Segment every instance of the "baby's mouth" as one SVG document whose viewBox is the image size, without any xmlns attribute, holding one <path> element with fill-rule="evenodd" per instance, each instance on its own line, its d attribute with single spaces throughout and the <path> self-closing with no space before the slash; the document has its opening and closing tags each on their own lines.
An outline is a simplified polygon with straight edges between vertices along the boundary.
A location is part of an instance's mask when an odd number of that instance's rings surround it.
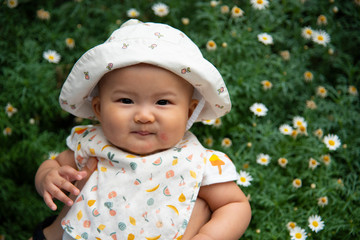
<svg viewBox="0 0 360 240">
<path fill-rule="evenodd" d="M 133 133 L 137 134 L 141 136 L 148 136 L 154 134 L 154 133 L 147 131 L 134 131 Z"/>
</svg>

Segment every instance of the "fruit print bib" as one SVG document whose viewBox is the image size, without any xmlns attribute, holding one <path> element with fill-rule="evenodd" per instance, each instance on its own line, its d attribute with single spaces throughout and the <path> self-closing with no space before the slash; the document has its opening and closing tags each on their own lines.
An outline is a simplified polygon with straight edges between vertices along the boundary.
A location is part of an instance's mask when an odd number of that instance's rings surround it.
<svg viewBox="0 0 360 240">
<path fill-rule="evenodd" d="M 195 203 L 203 177 L 205 167 L 207 151 L 192 133 L 187 132 L 182 140 L 173 148 L 148 156 L 136 156 L 125 152 L 111 145 L 104 136 L 100 126 L 83 126 L 74 128 L 71 135 L 68 139 L 68 145 L 74 145 L 76 162 L 80 170 L 84 167 L 89 156 L 95 156 L 99 159 L 97 169 L 91 176 L 65 218 L 62 221 L 62 228 L 75 239 L 142 239 L 146 240 L 155 239 L 180 239 L 185 230 Z M 217 173 L 221 168 L 220 164 L 213 167 Z"/>
</svg>

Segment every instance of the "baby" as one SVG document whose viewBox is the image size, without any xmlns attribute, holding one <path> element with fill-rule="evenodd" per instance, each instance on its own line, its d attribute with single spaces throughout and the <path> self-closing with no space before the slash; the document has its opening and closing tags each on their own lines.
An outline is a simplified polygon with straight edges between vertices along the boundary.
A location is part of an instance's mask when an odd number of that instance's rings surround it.
<svg viewBox="0 0 360 240">
<path fill-rule="evenodd" d="M 108 40 L 85 53 L 77 62 L 65 82 L 60 95 L 60 102 L 63 109 L 79 117 L 99 120 L 100 124 L 95 126 L 79 126 L 74 128 L 67 140 L 67 145 L 75 153 L 65 159 L 57 158 L 56 164 L 45 161 L 39 168 L 37 176 L 45 176 L 49 169 L 56 170 L 65 165 L 75 168 L 82 169 L 86 166 L 88 159 L 94 157 L 98 158 L 97 169 L 90 177 L 61 223 L 64 230 L 63 239 L 187 239 L 200 240 L 239 239 L 247 228 L 251 217 L 250 206 L 244 194 L 234 182 L 238 177 L 235 167 L 229 158 L 223 153 L 217 151 L 205 149 L 193 134 L 188 131 L 195 121 L 217 118 L 227 113 L 231 108 L 230 99 L 225 85 L 220 74 L 215 67 L 202 57 L 200 50 L 184 33 L 167 25 L 130 20 L 113 33 Z M 198 230 L 195 236 L 184 235 L 197 199 L 205 201 L 212 211 L 212 218 Z M 43 182 L 44 177 L 37 177 L 36 183 L 40 194 L 48 194 L 49 190 Z"/>
</svg>

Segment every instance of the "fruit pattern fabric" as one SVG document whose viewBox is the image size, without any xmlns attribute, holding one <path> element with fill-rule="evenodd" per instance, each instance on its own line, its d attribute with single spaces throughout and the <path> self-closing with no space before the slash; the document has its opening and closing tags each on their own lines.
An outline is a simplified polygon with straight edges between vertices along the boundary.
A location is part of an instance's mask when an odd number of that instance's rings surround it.
<svg viewBox="0 0 360 240">
<path fill-rule="evenodd" d="M 75 239 L 181 239 L 188 222 L 201 185 L 206 185 L 218 182 L 235 181 L 237 177 L 235 166 L 224 153 L 205 149 L 191 132 L 187 132 L 182 140 L 174 147 L 165 151 L 145 156 L 136 156 L 123 151 L 111 145 L 104 136 L 100 126 L 81 126 L 73 128 L 71 135 L 67 138 L 67 144 L 75 153 L 76 164 L 80 170 L 85 166 L 88 158 L 95 155 L 98 159 L 97 170 L 92 174 L 61 224 L 66 232 Z M 210 159 L 217 159 L 211 163 Z"/>
</svg>

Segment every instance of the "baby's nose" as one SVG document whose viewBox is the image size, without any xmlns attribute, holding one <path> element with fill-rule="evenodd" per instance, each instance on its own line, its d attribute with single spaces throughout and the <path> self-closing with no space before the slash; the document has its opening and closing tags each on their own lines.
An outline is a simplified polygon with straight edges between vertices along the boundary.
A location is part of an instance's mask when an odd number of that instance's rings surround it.
<svg viewBox="0 0 360 240">
<path fill-rule="evenodd" d="M 141 123 L 143 124 L 147 123 L 151 123 L 155 121 L 155 117 L 154 115 L 149 109 L 145 108 L 142 108 L 138 110 L 134 117 L 134 121 L 137 123 Z"/>
</svg>

